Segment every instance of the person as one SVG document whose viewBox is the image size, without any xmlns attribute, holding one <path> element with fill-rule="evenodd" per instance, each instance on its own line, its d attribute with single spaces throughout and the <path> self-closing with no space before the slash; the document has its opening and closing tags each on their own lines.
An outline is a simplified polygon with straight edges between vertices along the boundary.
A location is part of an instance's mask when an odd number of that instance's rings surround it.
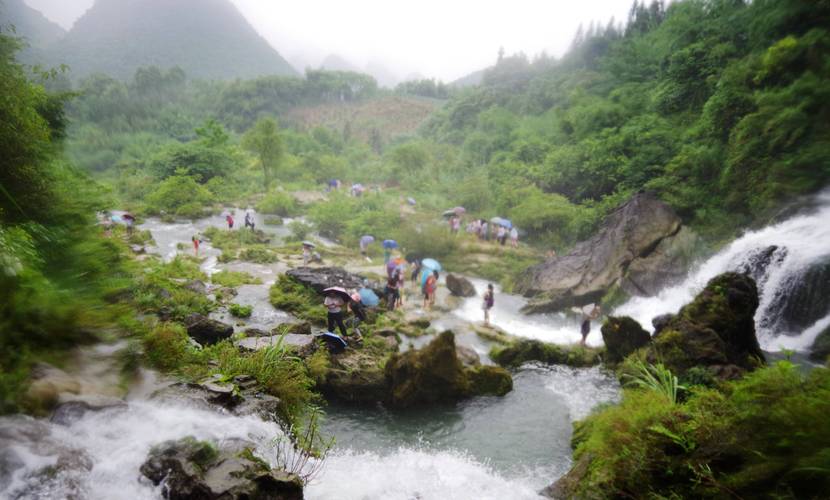
<svg viewBox="0 0 830 500">
<path fill-rule="evenodd" d="M 458 234 L 460 229 L 461 221 L 460 217 L 456 216 L 452 218 L 451 230 L 452 234 L 456 235 Z"/>
<path fill-rule="evenodd" d="M 327 309 L 327 325 L 328 331 L 333 333 L 335 324 L 339 329 L 343 337 L 347 336 L 347 331 L 343 319 L 343 314 L 342 309 L 346 303 L 337 293 L 331 292 L 325 295 L 324 305 Z"/>
<path fill-rule="evenodd" d="M 499 225 L 497 230 L 496 233 L 496 238 L 500 245 L 504 246 L 506 239 L 506 230 L 504 226 Z"/>
<path fill-rule="evenodd" d="M 231 214 L 227 214 L 229 215 L 226 215 L 226 220 L 228 227 L 229 231 L 233 229 L 234 221 L 233 217 Z"/>
<path fill-rule="evenodd" d="M 583 313 L 581 325 L 581 332 L 582 338 L 580 344 L 584 346 L 586 344 L 586 340 L 591 328 L 591 321 L 599 318 L 601 311 L 601 306 L 599 305 L 590 304 L 582 308 Z"/>
<path fill-rule="evenodd" d="M 310 246 L 304 244 L 302 247 L 302 253 L 303 263 L 306 267 L 309 264 L 312 258 L 312 250 Z"/>
<path fill-rule="evenodd" d="M 389 264 L 390 260 L 391 260 L 392 254 L 391 248 L 384 246 L 384 262 L 385 264 Z"/>
<path fill-rule="evenodd" d="M 126 226 L 126 230 L 128 235 L 132 235 L 133 233 L 134 226 L 135 220 L 134 216 L 128 213 L 125 213 L 122 217 L 125 222 Z"/>
<path fill-rule="evenodd" d="M 367 317 L 360 293 L 356 290 L 352 290 L 351 297 L 352 300 L 348 303 L 353 315 L 351 322 L 352 331 L 355 338 L 358 342 L 363 339 L 359 327 L 361 323 L 366 321 Z"/>
<path fill-rule="evenodd" d="M 511 246 L 514 248 L 518 248 L 518 237 L 519 237 L 517 228 L 513 227 L 510 231 L 509 236 L 510 236 Z"/>
<path fill-rule="evenodd" d="M 199 247 L 201 242 L 198 236 L 199 235 L 193 235 L 192 238 L 192 243 L 194 247 L 194 253 L 197 257 L 199 252 Z"/>
<path fill-rule="evenodd" d="M 488 231 L 489 229 L 487 221 L 483 221 L 481 227 L 480 231 L 479 236 L 481 240 L 488 240 L 488 235 L 489 237 Z"/>
<path fill-rule="evenodd" d="M 245 216 L 244 222 L 245 228 L 250 227 L 252 231 L 253 230 L 255 229 L 255 224 L 252 212 L 248 211 Z"/>
<path fill-rule="evenodd" d="M 414 285 L 418 280 L 419 275 L 420 277 L 421 265 L 421 260 L 419 259 L 415 259 L 413 263 L 413 269 L 411 275 L 411 281 Z"/>
<path fill-rule="evenodd" d="M 433 270 L 431 274 L 428 276 L 426 281 L 424 285 L 424 309 L 428 310 L 434 305 L 435 299 L 435 295 L 437 288 L 437 283 L 439 276 L 438 270 Z"/>
<path fill-rule="evenodd" d="M 402 307 L 404 305 L 405 295 L 405 281 L 406 263 L 404 259 L 400 258 L 397 261 L 398 281 L 398 306 Z"/>
<path fill-rule="evenodd" d="M 399 299 L 399 292 L 398 288 L 400 280 L 399 275 L 399 271 L 396 266 L 389 275 L 386 286 L 385 292 L 387 300 L 387 309 L 391 311 L 395 310 L 397 304 Z"/>
<path fill-rule="evenodd" d="M 488 284 L 487 289 L 484 295 L 483 300 L 484 320 L 485 326 L 490 326 L 490 320 L 489 313 L 494 305 L 494 289 L 492 284 Z"/>
</svg>

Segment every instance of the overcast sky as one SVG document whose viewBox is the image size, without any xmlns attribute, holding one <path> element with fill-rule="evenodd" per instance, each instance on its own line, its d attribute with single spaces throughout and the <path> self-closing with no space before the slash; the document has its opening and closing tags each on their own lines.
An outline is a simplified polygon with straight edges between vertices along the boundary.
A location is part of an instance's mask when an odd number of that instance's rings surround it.
<svg viewBox="0 0 830 500">
<path fill-rule="evenodd" d="M 417 1 L 385 0 L 232 0 L 258 32 L 292 63 L 318 65 L 326 55 L 336 53 L 361 68 L 372 62 L 383 64 L 401 78 L 414 73 L 450 81 L 494 63 L 500 45 L 509 54 L 522 51 L 531 56 L 543 51 L 558 56 L 566 50 L 579 24 L 594 21 L 606 24 L 612 16 L 618 21 L 624 20 L 633 0 L 421 0 Z M 93 0 L 25 0 L 28 4 L 42 11 L 46 16 L 67 28 L 92 5 Z"/>
</svg>

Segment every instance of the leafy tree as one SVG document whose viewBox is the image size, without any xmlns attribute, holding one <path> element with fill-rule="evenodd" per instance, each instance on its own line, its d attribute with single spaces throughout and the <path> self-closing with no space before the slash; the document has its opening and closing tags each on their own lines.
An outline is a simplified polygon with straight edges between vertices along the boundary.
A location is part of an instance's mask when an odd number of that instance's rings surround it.
<svg viewBox="0 0 830 500">
<path fill-rule="evenodd" d="M 262 118 L 252 128 L 247 131 L 243 137 L 242 142 L 243 147 L 258 156 L 259 162 L 263 172 L 264 183 L 266 190 L 269 189 L 272 179 L 280 165 L 283 154 L 283 146 L 276 121 L 269 118 Z"/>
</svg>

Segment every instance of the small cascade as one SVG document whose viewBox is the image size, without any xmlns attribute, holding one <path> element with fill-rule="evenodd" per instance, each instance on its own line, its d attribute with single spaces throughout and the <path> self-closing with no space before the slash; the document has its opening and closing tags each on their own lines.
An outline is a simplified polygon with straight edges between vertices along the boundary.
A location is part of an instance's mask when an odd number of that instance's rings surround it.
<svg viewBox="0 0 830 500">
<path fill-rule="evenodd" d="M 807 212 L 794 215 L 783 221 L 758 230 L 748 232 L 694 269 L 685 281 L 675 286 L 667 288 L 654 297 L 632 299 L 614 311 L 614 315 L 627 315 L 637 319 L 645 328 L 651 328 L 651 319 L 660 314 L 674 313 L 694 298 L 710 279 L 721 273 L 730 271 L 746 273 L 755 279 L 759 290 L 760 304 L 755 317 L 758 337 L 763 349 L 771 352 L 783 349 L 807 350 L 820 331 L 820 326 L 830 321 L 830 242 L 830 190 L 815 196 L 815 206 Z"/>
</svg>

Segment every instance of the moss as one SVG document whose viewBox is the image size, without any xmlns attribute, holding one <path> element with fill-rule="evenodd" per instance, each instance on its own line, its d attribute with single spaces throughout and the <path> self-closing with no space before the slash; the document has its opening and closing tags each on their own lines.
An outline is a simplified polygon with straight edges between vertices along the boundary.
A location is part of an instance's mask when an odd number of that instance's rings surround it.
<svg viewBox="0 0 830 500">
<path fill-rule="evenodd" d="M 246 318 L 250 317 L 252 313 L 253 307 L 249 305 L 242 305 L 234 303 L 231 303 L 228 308 L 229 312 L 234 316 L 240 318 Z"/>
<path fill-rule="evenodd" d="M 269 291 L 269 298 L 272 305 L 276 308 L 291 313 L 300 319 L 322 326 L 326 324 L 326 313 L 322 303 L 324 299 L 312 289 L 305 286 L 287 275 L 281 275 Z"/>
<path fill-rule="evenodd" d="M 277 254 L 269 247 L 262 245 L 255 245 L 244 248 L 237 254 L 237 258 L 244 261 L 264 264 L 276 262 L 278 258 Z"/>
<path fill-rule="evenodd" d="M 488 395 L 503 396 L 512 390 L 513 386 L 513 382 L 509 372 L 500 367 L 490 366 L 481 366 L 467 370 L 467 375 L 469 379 L 470 395 Z"/>
<path fill-rule="evenodd" d="M 251 284 L 260 284 L 263 282 L 258 278 L 254 277 L 247 273 L 238 271 L 223 270 L 211 275 L 211 281 L 215 284 L 226 287 L 236 288 L 242 285 Z"/>
<path fill-rule="evenodd" d="M 187 334 L 181 325 L 174 323 L 160 323 L 143 337 L 143 343 L 148 360 L 152 366 L 165 370 L 173 370 L 179 368 L 185 361 L 188 355 L 189 345 Z"/>
<path fill-rule="evenodd" d="M 187 459 L 199 468 L 203 472 L 218 458 L 219 454 L 218 450 L 215 444 L 207 441 L 199 441 L 189 436 L 184 439 L 187 446 Z"/>
<path fill-rule="evenodd" d="M 600 363 L 602 350 L 578 345 L 562 346 L 546 343 L 537 340 L 521 339 L 504 346 L 494 346 L 489 353 L 490 357 L 499 365 L 514 368 L 520 366 L 529 361 L 537 361 L 549 364 L 560 364 L 577 367 L 583 367 L 592 366 Z"/>
</svg>

